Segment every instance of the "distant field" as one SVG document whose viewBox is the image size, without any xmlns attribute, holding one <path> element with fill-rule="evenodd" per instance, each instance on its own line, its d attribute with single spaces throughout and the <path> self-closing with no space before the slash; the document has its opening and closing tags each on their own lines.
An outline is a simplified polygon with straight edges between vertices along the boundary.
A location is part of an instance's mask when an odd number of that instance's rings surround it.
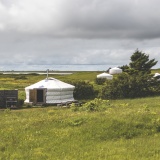
<svg viewBox="0 0 160 160">
<path fill-rule="evenodd" d="M 160 69 L 152 69 L 152 73 L 160 73 Z"/>
<path fill-rule="evenodd" d="M 31 73 L 29 74 L 0 74 L 0 89 L 18 89 L 19 91 L 19 98 L 25 99 L 25 93 L 24 91 L 25 87 L 26 87 L 39 81 L 46 78 L 48 74 L 43 74 Z M 97 74 L 101 72 L 57 72 L 59 73 L 55 72 L 52 74 L 51 72 L 48 76 L 51 77 L 56 78 L 65 82 L 76 81 L 82 80 L 87 81 L 93 82 L 95 79 Z"/>
<path fill-rule="evenodd" d="M 25 72 L 18 72 L 14 71 L 12 72 L 5 72 L 5 74 L 0 73 L 0 89 L 18 89 L 19 91 L 19 98 L 25 99 L 25 95 L 24 88 L 41 80 L 46 78 L 48 74 L 42 71 L 34 72 L 35 71 Z M 56 72 L 52 71 L 51 73 L 50 71 L 48 76 L 51 77 L 56 78 L 65 82 L 78 81 L 82 80 L 83 81 L 87 81 L 94 85 L 97 87 L 95 84 L 95 80 L 97 75 L 103 72 L 99 71 L 78 71 L 68 72 L 70 71 L 65 72 L 61 71 L 62 72 Z M 152 72 L 153 74 L 158 72 L 159 73 L 160 73 L 160 69 L 156 69 L 152 70 Z"/>
</svg>

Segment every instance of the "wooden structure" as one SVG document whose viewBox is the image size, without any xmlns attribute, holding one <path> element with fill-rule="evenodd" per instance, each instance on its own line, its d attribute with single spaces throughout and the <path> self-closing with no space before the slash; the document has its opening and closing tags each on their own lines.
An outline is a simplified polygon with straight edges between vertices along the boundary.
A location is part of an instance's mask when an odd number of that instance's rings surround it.
<svg viewBox="0 0 160 160">
<path fill-rule="evenodd" d="M 0 90 L 0 108 L 6 108 L 4 107 L 9 108 L 17 108 L 18 102 L 18 90 Z"/>
</svg>

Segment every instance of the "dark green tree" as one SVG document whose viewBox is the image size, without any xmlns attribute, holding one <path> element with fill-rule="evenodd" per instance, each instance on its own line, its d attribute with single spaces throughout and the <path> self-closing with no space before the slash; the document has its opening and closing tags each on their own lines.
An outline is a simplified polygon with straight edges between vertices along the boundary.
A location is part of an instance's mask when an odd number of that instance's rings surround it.
<svg viewBox="0 0 160 160">
<path fill-rule="evenodd" d="M 100 96 L 103 98 L 109 98 L 113 99 L 118 98 L 129 98 L 144 97 L 148 96 L 159 95 L 160 93 L 159 89 L 160 87 L 160 83 L 156 79 L 155 80 L 151 74 L 151 68 L 158 63 L 154 60 L 156 59 L 149 59 L 149 55 L 145 55 L 147 54 L 141 52 L 138 50 L 136 50 L 130 58 L 131 62 L 127 65 L 122 66 L 121 69 L 123 69 L 123 73 L 119 75 L 111 81 L 107 83 L 105 87 L 102 90 L 102 92 Z"/>
<path fill-rule="evenodd" d="M 154 59 L 149 60 L 149 55 L 147 55 L 144 53 L 143 53 L 137 49 L 133 54 L 130 59 L 131 61 L 129 65 L 130 69 L 136 71 L 140 71 L 146 73 L 151 73 L 151 68 L 156 65 L 158 61 L 154 61 L 156 60 Z"/>
<path fill-rule="evenodd" d="M 111 81 L 107 81 L 109 82 L 102 88 L 102 93 L 101 91 L 100 97 L 106 99 L 132 98 L 144 97 L 158 95 L 160 94 L 160 84 L 155 80 L 151 78 L 153 77 L 149 74 L 144 74 L 141 72 L 136 73 L 138 74 L 131 75 L 125 72 L 119 75 Z"/>
<path fill-rule="evenodd" d="M 128 65 L 124 65 L 118 68 L 121 68 L 123 72 L 126 72 L 130 69 Z"/>
</svg>

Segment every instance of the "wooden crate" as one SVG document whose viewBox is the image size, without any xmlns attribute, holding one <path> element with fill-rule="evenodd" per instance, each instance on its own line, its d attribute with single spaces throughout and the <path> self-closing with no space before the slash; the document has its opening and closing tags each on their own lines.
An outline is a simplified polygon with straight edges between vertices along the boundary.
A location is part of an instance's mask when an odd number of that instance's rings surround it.
<svg viewBox="0 0 160 160">
<path fill-rule="evenodd" d="M 7 108 L 5 107 L 10 108 L 17 108 L 18 106 L 17 107 L 18 103 L 18 90 L 0 90 L 0 108 Z"/>
</svg>

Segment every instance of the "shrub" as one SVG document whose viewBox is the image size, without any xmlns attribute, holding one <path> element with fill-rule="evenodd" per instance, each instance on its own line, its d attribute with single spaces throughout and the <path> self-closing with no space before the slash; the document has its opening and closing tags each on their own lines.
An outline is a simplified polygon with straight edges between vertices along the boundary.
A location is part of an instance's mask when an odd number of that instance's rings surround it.
<svg viewBox="0 0 160 160">
<path fill-rule="evenodd" d="M 26 107 L 27 108 L 32 108 L 32 105 L 31 104 L 27 104 Z"/>
<path fill-rule="evenodd" d="M 22 99 L 18 99 L 18 107 L 22 107 L 24 104 L 24 100 Z"/>
<path fill-rule="evenodd" d="M 74 103 L 73 102 L 70 106 L 71 110 L 75 112 L 78 111 L 79 111 L 79 106 L 78 106 Z"/>
<path fill-rule="evenodd" d="M 133 98 L 151 96 L 160 93 L 157 89 L 158 85 L 158 82 L 151 78 L 151 76 L 147 74 L 142 74 L 140 71 L 139 73 L 131 75 L 124 73 L 120 75 L 115 79 L 109 82 L 102 89 L 102 93 L 101 91 L 100 97 L 105 98 L 115 99 L 118 98 Z"/>
<path fill-rule="evenodd" d="M 92 86 L 89 82 L 81 81 L 77 81 L 79 82 L 74 82 L 73 84 L 75 87 L 73 94 L 75 99 L 88 99 L 95 98 L 97 94 L 97 91 L 94 90 L 93 85 Z"/>
<path fill-rule="evenodd" d="M 104 78 L 96 78 L 95 81 L 95 83 L 99 85 L 103 85 L 105 83 L 106 79 Z"/>
<path fill-rule="evenodd" d="M 75 105 L 76 104 L 72 103 L 71 108 L 72 111 L 87 111 L 89 112 L 102 111 L 106 110 L 109 105 L 110 107 L 109 100 L 104 100 L 96 98 L 95 99 L 88 102 L 87 102 L 80 107 Z"/>
</svg>

